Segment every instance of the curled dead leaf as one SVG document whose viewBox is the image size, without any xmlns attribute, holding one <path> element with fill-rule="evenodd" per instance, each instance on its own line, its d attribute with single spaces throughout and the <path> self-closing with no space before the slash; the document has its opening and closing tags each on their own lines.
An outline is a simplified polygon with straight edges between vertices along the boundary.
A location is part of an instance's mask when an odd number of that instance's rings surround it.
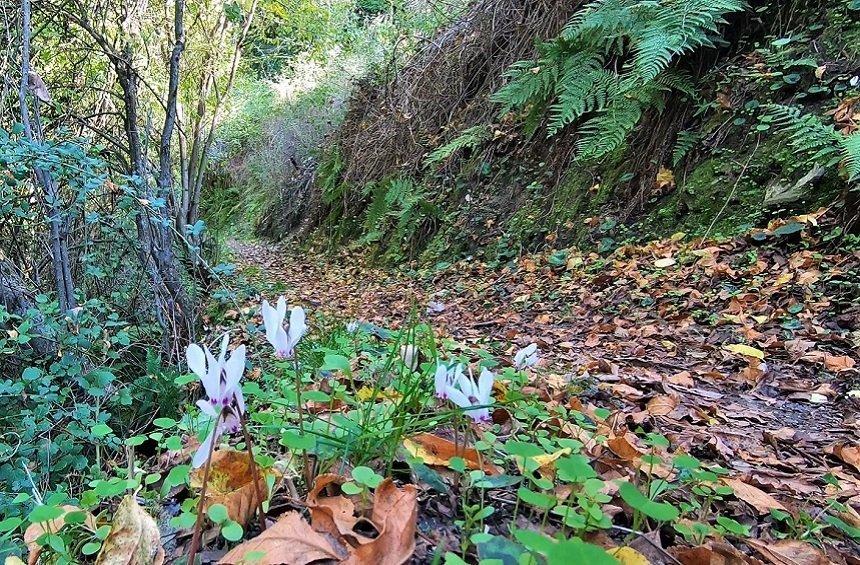
<svg viewBox="0 0 860 565">
<path fill-rule="evenodd" d="M 43 102 L 49 103 L 52 99 L 49 91 L 43 79 L 35 71 L 30 71 L 28 75 L 28 86 L 36 98 Z"/>
<path fill-rule="evenodd" d="M 354 500 L 341 494 L 329 496 L 323 494 L 333 486 L 342 484 L 347 480 L 337 475 L 330 474 L 319 476 L 307 498 L 313 529 L 338 542 L 335 550 L 343 559 L 342 563 L 357 565 L 399 565 L 409 560 L 414 550 L 417 518 L 417 491 L 413 484 L 398 488 L 390 479 L 386 479 L 374 490 L 372 507 L 369 512 L 357 507 Z"/>
<path fill-rule="evenodd" d="M 219 450 L 213 453 L 210 469 L 210 476 L 204 508 L 208 509 L 211 505 L 220 504 L 226 507 L 230 519 L 244 526 L 250 521 L 258 507 L 258 491 L 265 499 L 269 496 L 266 478 L 275 475 L 273 470 L 264 471 L 257 466 L 259 489 L 254 484 L 250 459 L 247 451 Z M 190 483 L 193 488 L 202 488 L 203 469 L 198 469 L 191 473 Z"/>
<path fill-rule="evenodd" d="M 161 546 L 160 533 L 155 520 L 142 508 L 137 503 L 134 496 L 128 495 L 123 498 L 114 515 L 110 533 L 106 539 L 96 560 L 96 565 L 160 565 L 164 563 L 165 553 Z"/>
<path fill-rule="evenodd" d="M 374 504 L 371 516 L 371 521 L 381 527 L 379 536 L 368 543 L 352 549 L 350 557 L 345 563 L 352 565 L 400 565 L 409 561 L 415 549 L 415 535 L 417 520 L 417 491 L 414 485 L 406 485 L 401 488 L 396 487 L 390 478 L 384 480 L 374 492 Z"/>
<path fill-rule="evenodd" d="M 480 456 L 475 448 L 466 448 L 462 445 L 456 445 L 450 440 L 428 433 L 422 433 L 403 440 L 403 446 L 410 455 L 422 459 L 426 465 L 437 466 L 448 466 L 452 458 L 459 457 L 465 460 L 467 468 L 475 470 L 481 469 L 489 475 L 501 474 L 501 470 L 488 459 Z"/>
<path fill-rule="evenodd" d="M 825 451 L 837 457 L 849 465 L 860 471 L 860 446 L 841 443 L 842 444 L 836 444 L 825 449 Z"/>
</svg>

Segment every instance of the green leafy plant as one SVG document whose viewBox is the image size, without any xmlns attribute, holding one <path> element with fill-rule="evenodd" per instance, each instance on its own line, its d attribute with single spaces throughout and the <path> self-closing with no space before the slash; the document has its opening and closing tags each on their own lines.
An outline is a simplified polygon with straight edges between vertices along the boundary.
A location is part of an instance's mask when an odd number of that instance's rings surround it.
<svg viewBox="0 0 860 565">
<path fill-rule="evenodd" d="M 556 39 L 543 46 L 541 57 L 536 60 L 515 62 L 506 73 L 509 82 L 493 95 L 493 100 L 501 105 L 502 113 L 523 109 L 528 115 L 527 120 L 534 126 L 545 112 L 549 112 L 547 128 L 550 137 L 571 123 L 579 123 L 578 160 L 593 160 L 603 157 L 620 147 L 648 109 L 662 110 L 667 92 L 677 91 L 696 98 L 695 88 L 689 76 L 671 66 L 675 58 L 701 47 L 712 47 L 719 32 L 719 26 L 726 14 L 743 10 L 747 4 L 740 0 L 720 0 L 712 3 L 699 0 L 600 0 L 591 3 L 576 13 Z"/>
</svg>

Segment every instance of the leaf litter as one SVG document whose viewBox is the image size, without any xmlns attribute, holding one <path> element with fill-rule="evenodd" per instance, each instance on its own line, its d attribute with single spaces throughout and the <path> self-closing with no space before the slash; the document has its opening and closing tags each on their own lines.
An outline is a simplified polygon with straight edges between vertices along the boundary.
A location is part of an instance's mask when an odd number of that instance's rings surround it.
<svg viewBox="0 0 860 565">
<path fill-rule="evenodd" d="M 414 310 L 427 319 L 448 348 L 466 353 L 485 348 L 505 357 L 533 341 L 542 349 L 540 369 L 522 392 L 537 395 L 548 407 L 563 405 L 588 415 L 598 427 L 596 433 L 583 430 L 574 422 L 555 422 L 563 435 L 580 440 L 601 478 L 624 478 L 632 468 L 660 477 L 673 477 L 677 470 L 648 464 L 646 454 L 656 450 L 642 441 L 643 430 L 668 437 L 675 449 L 729 470 L 722 482 L 734 492 L 728 503 L 731 514 L 751 527 L 752 539 L 737 546 L 712 540 L 695 547 L 660 548 L 656 561 L 691 563 L 856 563 L 857 544 L 848 538 L 818 547 L 804 540 L 773 540 L 773 513 L 821 512 L 827 497 L 845 505 L 840 518 L 856 527 L 860 505 L 860 449 L 857 418 L 860 348 L 860 253 L 832 249 L 818 234 L 819 214 L 791 219 L 731 240 L 705 241 L 677 236 L 640 245 L 624 245 L 608 255 L 551 249 L 498 268 L 472 259 L 441 268 L 389 270 L 348 252 L 322 257 L 264 243 L 234 243 L 235 259 L 245 271 L 260 269 L 286 289 L 288 300 L 378 328 L 398 328 Z M 428 464 L 444 465 L 451 455 L 438 453 L 438 444 L 451 441 L 433 436 L 408 439 L 406 449 L 414 455 L 423 449 Z M 426 558 L 436 538 L 422 534 L 413 559 Z M 418 530 L 437 523 L 428 505 L 422 504 Z M 341 499 L 329 511 L 350 523 L 351 509 Z M 362 541 L 359 536 L 328 528 L 328 536 Z M 254 314 L 255 301 L 243 306 L 243 314 Z M 299 528 L 293 516 L 289 528 Z"/>
</svg>

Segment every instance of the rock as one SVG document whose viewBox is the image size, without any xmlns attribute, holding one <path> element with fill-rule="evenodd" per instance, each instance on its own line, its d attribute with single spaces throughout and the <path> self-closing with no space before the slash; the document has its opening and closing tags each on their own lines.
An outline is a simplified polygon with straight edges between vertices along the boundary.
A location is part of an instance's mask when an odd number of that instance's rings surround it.
<svg viewBox="0 0 860 565">
<path fill-rule="evenodd" d="M 766 207 L 777 206 L 796 202 L 809 195 L 809 189 L 815 186 L 818 182 L 826 173 L 826 169 L 817 165 L 800 179 L 792 187 L 787 187 L 778 180 L 776 180 L 767 186 L 765 193 L 763 205 Z"/>
</svg>

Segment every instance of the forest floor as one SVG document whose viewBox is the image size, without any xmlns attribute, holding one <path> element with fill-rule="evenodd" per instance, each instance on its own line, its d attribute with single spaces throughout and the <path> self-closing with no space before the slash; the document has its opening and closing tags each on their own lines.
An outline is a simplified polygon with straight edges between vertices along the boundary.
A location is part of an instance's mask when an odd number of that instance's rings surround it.
<svg viewBox="0 0 860 565">
<path fill-rule="evenodd" d="M 609 439 L 598 456 L 609 476 L 616 465 L 639 467 L 650 448 L 643 442 L 644 431 L 661 433 L 678 449 L 730 471 L 737 500 L 727 504 L 728 515 L 751 527 L 753 539 L 782 537 L 773 512 L 787 511 L 793 515 L 822 513 L 832 499 L 846 505 L 839 518 L 860 528 L 860 371 L 860 252 L 836 248 L 814 214 L 785 220 L 735 239 L 703 242 L 682 236 L 619 249 L 607 256 L 560 251 L 528 256 L 499 270 L 474 261 L 462 261 L 444 268 L 407 272 L 372 266 L 366 258 L 345 253 L 329 256 L 302 254 L 284 246 L 255 242 L 233 243 L 234 258 L 242 272 L 280 286 L 289 301 L 345 322 L 356 319 L 384 327 L 397 327 L 412 311 L 433 327 L 448 351 L 468 352 L 479 347 L 508 360 L 515 350 L 533 342 L 539 345 L 542 359 L 531 383 L 522 392 L 538 395 L 547 405 L 563 404 L 597 419 Z M 772 563 L 818 562 L 814 560 L 781 561 L 773 552 L 799 550 L 795 547 L 778 548 L 750 539 L 743 549 Z M 820 545 L 831 561 L 843 563 L 859 547 L 848 539 Z M 435 541 L 425 537 L 418 545 L 417 557 Z M 666 561 L 667 553 L 659 550 L 651 562 Z M 638 549 L 647 555 L 655 551 L 649 542 Z"/>
</svg>

